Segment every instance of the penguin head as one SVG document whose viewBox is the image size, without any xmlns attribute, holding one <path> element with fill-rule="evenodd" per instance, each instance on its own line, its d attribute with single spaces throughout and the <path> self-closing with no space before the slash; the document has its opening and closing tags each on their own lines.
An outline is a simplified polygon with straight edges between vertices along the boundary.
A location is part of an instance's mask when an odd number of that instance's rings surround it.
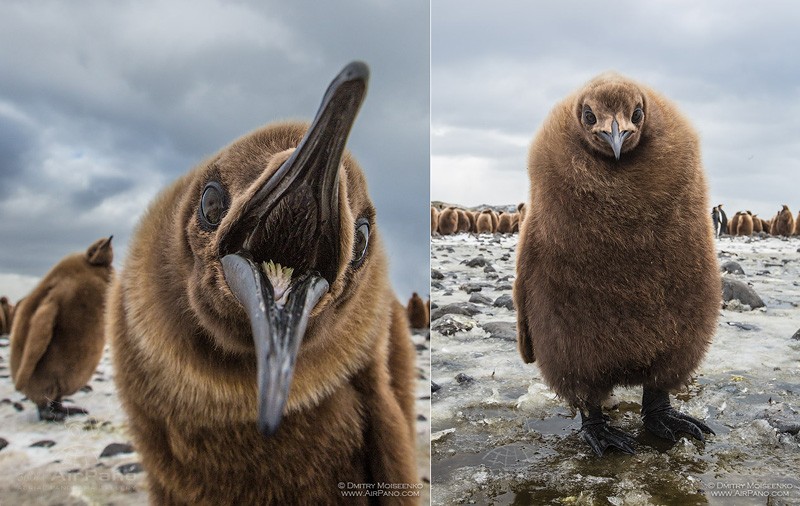
<svg viewBox="0 0 800 506">
<path fill-rule="evenodd" d="M 358 307 L 368 295 L 363 278 L 376 275 L 370 267 L 383 268 L 371 253 L 379 246 L 375 229 L 375 211 L 367 193 L 363 171 L 345 150 L 345 143 L 366 92 L 368 69 L 362 62 L 350 63 L 331 83 L 312 124 L 284 123 L 269 125 L 237 140 L 195 170 L 181 211 L 185 226 L 183 233 L 191 256 L 187 290 L 189 303 L 200 324 L 220 351 L 235 354 L 256 354 L 258 390 L 258 424 L 266 436 L 276 432 L 287 401 L 298 356 L 322 349 L 338 326 L 369 320 Z"/>
<path fill-rule="evenodd" d="M 99 239 L 92 244 L 86 251 L 86 257 L 89 264 L 95 266 L 110 266 L 113 261 L 113 250 L 111 243 L 113 235 L 107 238 Z"/>
<path fill-rule="evenodd" d="M 622 155 L 631 151 L 639 144 L 642 131 L 648 120 L 648 107 L 645 94 L 636 83 L 615 74 L 604 74 L 589 82 L 575 102 L 574 111 L 583 144 L 591 150 L 619 160 Z"/>
</svg>

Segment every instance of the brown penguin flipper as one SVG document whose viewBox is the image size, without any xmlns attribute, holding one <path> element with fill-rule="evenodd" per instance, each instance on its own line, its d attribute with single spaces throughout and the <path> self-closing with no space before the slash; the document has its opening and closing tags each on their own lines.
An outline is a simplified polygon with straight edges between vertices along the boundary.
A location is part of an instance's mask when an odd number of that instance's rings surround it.
<svg viewBox="0 0 800 506">
<path fill-rule="evenodd" d="M 512 294 L 517 316 L 517 339 L 518 349 L 525 363 L 531 363 L 535 362 L 535 356 L 532 338 L 527 322 L 526 293 L 524 269 L 535 260 L 531 258 L 533 249 L 532 247 L 526 247 L 526 236 L 521 233 L 517 252 L 518 261 L 517 270 L 517 277 L 515 281 Z"/>
<path fill-rule="evenodd" d="M 20 391 L 24 389 L 31 377 L 39 361 L 47 350 L 53 336 L 53 331 L 58 311 L 58 305 L 48 297 L 43 300 L 30 319 L 30 325 L 25 336 L 15 336 L 14 339 L 24 339 L 24 348 L 19 367 L 14 378 L 16 388 Z"/>
<path fill-rule="evenodd" d="M 703 433 L 715 434 L 713 430 L 704 423 L 688 415 L 679 412 L 671 407 L 668 393 L 664 391 L 645 388 L 643 393 L 642 414 L 645 428 L 657 436 L 674 442 L 678 440 L 677 436 L 678 432 L 684 432 L 703 442 L 705 441 Z"/>
<path fill-rule="evenodd" d="M 630 436 L 624 432 L 616 428 L 609 426 L 602 413 L 600 406 L 588 408 L 588 416 L 581 409 L 582 429 L 584 439 L 598 456 L 602 456 L 608 447 L 616 448 L 625 453 L 630 454 L 635 454 L 634 448 L 635 444 L 635 440 Z"/>
<path fill-rule="evenodd" d="M 416 419 L 414 393 L 415 389 L 415 373 L 413 365 L 415 361 L 415 354 L 411 339 L 408 320 L 405 315 L 405 308 L 395 299 L 392 308 L 392 320 L 389 337 L 389 371 L 392 390 L 409 425 L 412 441 L 415 437 L 416 431 Z"/>
</svg>

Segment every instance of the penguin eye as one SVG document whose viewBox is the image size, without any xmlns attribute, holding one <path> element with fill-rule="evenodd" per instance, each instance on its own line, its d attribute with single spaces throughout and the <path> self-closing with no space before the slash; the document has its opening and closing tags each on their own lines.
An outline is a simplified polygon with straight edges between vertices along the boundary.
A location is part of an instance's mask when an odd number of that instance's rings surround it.
<svg viewBox="0 0 800 506">
<path fill-rule="evenodd" d="M 355 237 L 353 251 L 353 258 L 351 263 L 354 268 L 360 267 L 365 258 L 369 241 L 369 234 L 370 230 L 369 223 L 366 218 L 360 218 L 356 224 Z"/>
<path fill-rule="evenodd" d="M 597 120 L 596 116 L 594 114 L 591 110 L 590 108 L 586 107 L 583 112 L 583 116 L 584 120 L 587 125 L 592 125 L 596 124 Z"/>
<path fill-rule="evenodd" d="M 640 123 L 643 118 L 643 112 L 641 108 L 637 107 L 634 111 L 631 118 L 631 121 L 636 124 Z"/>
<path fill-rule="evenodd" d="M 225 193 L 220 184 L 216 180 L 206 184 L 202 195 L 199 209 L 199 213 L 201 224 L 205 229 L 210 230 L 216 228 L 219 224 L 227 209 Z"/>
</svg>

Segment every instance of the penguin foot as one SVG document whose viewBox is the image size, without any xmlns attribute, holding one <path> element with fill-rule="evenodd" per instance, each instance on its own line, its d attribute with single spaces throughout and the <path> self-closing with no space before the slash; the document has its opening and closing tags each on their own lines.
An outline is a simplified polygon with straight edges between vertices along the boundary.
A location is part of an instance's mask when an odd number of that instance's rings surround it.
<svg viewBox="0 0 800 506">
<path fill-rule="evenodd" d="M 642 416 L 645 428 L 657 436 L 674 442 L 678 440 L 677 433 L 682 432 L 686 433 L 698 440 L 704 442 L 703 433 L 715 434 L 713 430 L 700 420 L 675 410 L 670 403 L 668 393 L 664 391 L 645 389 L 642 404 Z"/>
<path fill-rule="evenodd" d="M 76 415 L 87 414 L 89 412 L 82 408 L 75 406 L 65 406 L 59 401 L 51 401 L 46 404 L 37 406 L 39 415 L 41 421 L 60 422 L 64 421 L 66 417 Z"/>
<path fill-rule="evenodd" d="M 581 411 L 583 439 L 587 442 L 598 456 L 602 456 L 605 450 L 609 447 L 615 448 L 627 454 L 634 454 L 635 440 L 628 434 L 614 427 L 609 426 L 603 415 L 600 407 L 595 408 L 590 408 L 588 417 Z"/>
</svg>

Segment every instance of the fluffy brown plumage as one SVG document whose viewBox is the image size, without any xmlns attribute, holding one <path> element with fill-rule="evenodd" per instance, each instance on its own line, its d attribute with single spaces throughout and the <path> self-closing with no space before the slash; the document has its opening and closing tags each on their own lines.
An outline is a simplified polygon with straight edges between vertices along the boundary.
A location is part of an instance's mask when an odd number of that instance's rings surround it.
<svg viewBox="0 0 800 506">
<path fill-rule="evenodd" d="M 7 297 L 3 296 L 4 297 L 0 297 L 0 335 L 11 333 L 10 332 L 12 320 L 12 307 L 9 302 Z"/>
<path fill-rule="evenodd" d="M 742 212 L 738 212 L 729 220 L 728 228 L 729 234 L 734 236 L 738 235 L 738 226 L 741 219 Z"/>
<path fill-rule="evenodd" d="M 482 211 L 479 215 L 476 221 L 476 229 L 478 234 L 485 233 L 493 233 L 493 225 L 492 214 L 491 210 L 486 210 Z"/>
<path fill-rule="evenodd" d="M 439 213 L 439 233 L 442 235 L 450 235 L 458 232 L 459 216 L 457 209 L 453 207 L 448 207 Z"/>
<path fill-rule="evenodd" d="M 800 235 L 800 211 L 798 211 L 798 214 L 794 224 L 794 230 L 793 235 Z"/>
<path fill-rule="evenodd" d="M 130 419 L 130 428 L 147 474 L 153 504 L 322 504 L 366 502 L 367 498 L 344 498 L 337 483 L 415 483 L 414 354 L 405 313 L 388 282 L 387 261 L 362 169 L 346 151 L 341 158 L 331 153 L 343 148 L 350 123 L 321 122 L 332 109 L 352 116 L 363 65 L 351 64 L 337 78 L 357 76 L 338 89 L 331 86 L 316 119 L 324 126 L 318 143 L 300 142 L 309 127 L 296 123 L 273 124 L 238 139 L 173 183 L 156 198 L 136 229 L 124 270 L 110 292 L 108 323 L 120 396 Z M 258 429 L 262 422 L 261 406 L 273 396 L 259 387 L 262 361 L 254 320 L 242 301 L 250 294 L 235 287 L 239 272 L 229 269 L 228 259 L 249 254 L 258 262 L 270 259 L 295 269 L 291 292 L 299 291 L 297 275 L 327 280 L 329 288 L 313 306 L 299 344 L 285 403 L 266 417 L 281 420 L 266 436 Z M 328 178 L 287 190 L 274 207 L 252 207 L 270 202 L 287 177 L 284 167 L 311 167 L 304 174 L 338 174 L 337 179 Z M 318 192 L 318 183 L 325 193 L 338 188 L 338 197 L 313 201 L 304 191 Z M 204 196 L 216 184 L 227 195 L 206 205 Z M 329 205 L 334 218 L 329 229 L 318 216 Z M 338 97 L 335 107 L 325 108 L 329 96 Z M 225 206 L 222 214 L 203 211 L 217 209 L 221 200 Z M 252 231 L 238 238 L 237 230 Z M 246 253 L 231 254 L 240 246 Z"/>
<path fill-rule="evenodd" d="M 457 209 L 458 218 L 457 233 L 466 233 L 470 232 L 471 226 L 470 218 L 471 214 L 463 209 Z"/>
<path fill-rule="evenodd" d="M 752 235 L 754 229 L 753 218 L 749 212 L 745 212 L 740 215 L 739 220 L 737 227 L 737 235 L 742 236 L 748 236 Z"/>
<path fill-rule="evenodd" d="M 762 221 L 757 215 L 753 215 L 752 217 L 753 225 L 753 233 L 759 233 L 763 231 L 764 230 L 763 226 Z"/>
<path fill-rule="evenodd" d="M 421 329 L 429 327 L 429 316 L 428 309 L 425 303 L 418 294 L 414 292 L 408 302 L 406 307 L 406 311 L 411 328 L 417 329 Z"/>
<path fill-rule="evenodd" d="M 497 232 L 503 234 L 508 234 L 512 233 L 513 227 L 513 217 L 511 213 L 505 213 L 500 214 L 499 217 L 497 229 Z"/>
<path fill-rule="evenodd" d="M 517 277 L 513 293 L 518 314 L 518 344 L 524 362 L 537 362 L 545 380 L 555 392 L 582 411 L 585 436 L 599 454 L 609 445 L 631 452 L 632 441 L 595 430 L 606 426 L 599 413 L 601 403 L 617 385 L 644 385 L 645 427 L 659 433 L 654 420 L 660 421 L 652 406 L 668 406 L 667 393 L 686 384 L 702 359 L 715 331 L 721 296 L 711 223 L 707 215 L 707 186 L 702 168 L 698 137 L 687 120 L 666 99 L 651 89 L 614 73 L 599 76 L 555 106 L 536 135 L 529 151 L 530 203 L 517 252 Z M 612 147 L 615 129 L 624 142 Z M 703 437 L 695 427 L 691 434 Z"/>
<path fill-rule="evenodd" d="M 774 219 L 771 229 L 772 235 L 789 236 L 794 232 L 795 225 L 795 221 L 791 211 L 787 205 L 783 205 L 782 208 Z"/>
<path fill-rule="evenodd" d="M 431 215 L 431 234 L 438 233 L 439 213 L 438 209 L 432 205 L 430 209 Z"/>
<path fill-rule="evenodd" d="M 61 397 L 69 395 L 86 385 L 100 360 L 105 342 L 103 323 L 107 289 L 112 277 L 113 251 L 110 238 L 97 240 L 85 252 L 67 256 L 51 269 L 27 297 L 21 301 L 15 312 L 11 343 L 11 372 L 16 388 L 37 404 L 41 420 L 63 420 L 66 415 L 86 413 L 81 408 L 61 406 Z"/>
</svg>

